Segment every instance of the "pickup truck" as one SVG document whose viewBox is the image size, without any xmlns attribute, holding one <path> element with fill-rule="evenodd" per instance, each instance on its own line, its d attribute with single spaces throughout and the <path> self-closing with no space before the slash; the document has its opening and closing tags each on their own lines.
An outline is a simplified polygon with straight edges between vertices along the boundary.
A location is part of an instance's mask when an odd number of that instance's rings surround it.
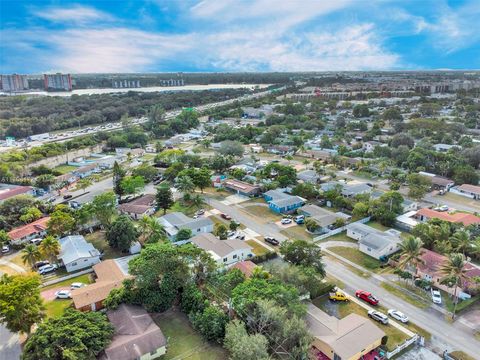
<svg viewBox="0 0 480 360">
<path fill-rule="evenodd" d="M 348 297 L 341 291 L 335 288 L 329 294 L 329 298 L 330 300 L 335 302 L 338 301 L 349 301 Z"/>
</svg>

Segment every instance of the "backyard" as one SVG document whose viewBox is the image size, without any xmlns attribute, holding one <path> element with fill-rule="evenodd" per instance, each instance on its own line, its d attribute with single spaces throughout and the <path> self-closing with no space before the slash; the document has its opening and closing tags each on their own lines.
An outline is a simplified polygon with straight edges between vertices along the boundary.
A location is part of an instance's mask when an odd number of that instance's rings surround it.
<svg viewBox="0 0 480 360">
<path fill-rule="evenodd" d="M 128 255 L 118 250 L 114 249 L 110 247 L 105 237 L 105 231 L 96 231 L 95 233 L 89 234 L 85 236 L 86 241 L 90 243 L 98 250 L 103 253 L 103 260 L 117 258 Z"/>
<path fill-rule="evenodd" d="M 160 314 L 153 314 L 152 316 L 155 322 L 160 328 L 167 339 L 168 343 L 167 347 L 168 349 L 167 354 L 163 356 L 164 360 L 180 359 L 191 360 L 222 360 L 227 358 L 226 352 L 220 346 L 206 342 L 202 338 L 191 326 L 187 316 L 175 308 Z"/>
</svg>

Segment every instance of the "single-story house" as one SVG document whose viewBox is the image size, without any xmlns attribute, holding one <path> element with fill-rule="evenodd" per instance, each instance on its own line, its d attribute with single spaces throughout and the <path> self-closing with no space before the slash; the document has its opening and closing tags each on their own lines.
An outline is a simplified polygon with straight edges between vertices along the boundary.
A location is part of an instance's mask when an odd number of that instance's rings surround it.
<svg viewBox="0 0 480 360">
<path fill-rule="evenodd" d="M 320 178 L 316 171 L 312 170 L 305 170 L 298 173 L 297 174 L 297 179 L 305 183 L 317 184 L 319 182 Z"/>
<path fill-rule="evenodd" d="M 368 318 L 352 313 L 341 319 L 329 315 L 321 310 L 311 303 L 309 303 L 305 320 L 309 331 L 313 339 L 311 346 L 316 359 L 347 360 L 356 360 L 376 349 L 380 346 L 385 333 L 370 320 Z"/>
<path fill-rule="evenodd" d="M 282 190 L 270 190 L 264 193 L 264 198 L 268 203 L 271 210 L 277 213 L 287 214 L 295 211 L 301 207 L 306 203 L 306 200 L 298 196 L 293 196 L 281 191 Z"/>
<path fill-rule="evenodd" d="M 299 209 L 298 208 L 298 213 L 310 218 L 314 220 L 319 226 L 319 228 L 315 233 L 325 233 L 330 231 L 329 227 L 334 224 L 336 220 L 340 218 L 344 219 L 344 216 L 341 215 L 322 208 L 316 205 L 306 205 Z"/>
<path fill-rule="evenodd" d="M 219 265 L 227 266 L 253 257 L 252 248 L 244 241 L 237 239 L 220 240 L 217 237 L 210 233 L 202 233 L 191 238 L 191 242 L 200 248 L 208 252 L 217 263 Z"/>
<path fill-rule="evenodd" d="M 15 196 L 22 195 L 33 195 L 34 193 L 34 189 L 30 186 L 22 186 L 7 184 L 0 184 L 0 203 Z"/>
<path fill-rule="evenodd" d="M 440 143 L 438 144 L 434 144 L 433 146 L 436 152 L 447 152 L 451 149 L 456 149 L 460 150 L 463 148 L 459 145 L 455 145 L 445 144 Z"/>
<path fill-rule="evenodd" d="M 442 220 L 453 223 L 461 223 L 466 226 L 473 224 L 480 224 L 480 217 L 476 216 L 472 214 L 464 213 L 455 213 L 451 214 L 447 212 L 442 212 L 427 208 L 424 208 L 417 211 L 414 217 L 421 222 L 425 222 L 430 219 L 434 218 Z"/>
<path fill-rule="evenodd" d="M 462 185 L 450 188 L 450 192 L 476 200 L 480 199 L 480 186 L 473 185 L 469 184 L 464 184 Z"/>
<path fill-rule="evenodd" d="M 350 198 L 352 198 L 358 195 L 362 194 L 366 194 L 372 192 L 373 188 L 369 185 L 366 183 L 352 183 L 348 184 L 348 183 L 343 186 L 343 187 L 341 192 L 342 196 Z"/>
<path fill-rule="evenodd" d="M 134 255 L 114 259 L 105 260 L 93 266 L 94 273 L 96 277 L 95 282 L 81 288 L 72 290 L 72 299 L 76 309 L 82 311 L 96 311 L 103 308 L 103 302 L 113 288 L 121 288 L 123 280 L 129 277 L 128 268 L 128 262 L 136 256 Z"/>
<path fill-rule="evenodd" d="M 50 217 L 44 217 L 25 225 L 15 228 L 8 232 L 8 234 L 12 244 L 16 244 L 16 245 L 24 243 L 35 238 L 39 238 L 45 236 L 47 232 L 48 222 L 50 219 Z"/>
<path fill-rule="evenodd" d="M 201 233 L 209 233 L 213 231 L 213 227 L 214 225 L 213 221 L 208 218 L 202 217 L 195 219 L 189 217 L 182 213 L 178 212 L 167 214 L 157 219 L 164 227 L 170 240 L 174 241 L 176 235 L 180 229 L 186 228 L 191 230 L 193 236 L 197 235 Z"/>
<path fill-rule="evenodd" d="M 104 350 L 99 360 L 149 360 L 156 359 L 165 354 L 167 350 L 167 339 L 148 313 L 142 307 L 133 305 L 121 304 L 117 309 L 107 311 L 107 316 L 114 329 L 114 334 L 110 343 Z"/>
<path fill-rule="evenodd" d="M 96 173 L 100 172 L 100 168 L 98 164 L 90 164 L 78 168 L 72 171 L 72 174 L 80 178 L 84 178 Z"/>
<path fill-rule="evenodd" d="M 119 211 L 123 214 L 127 214 L 134 219 L 139 219 L 145 216 L 149 216 L 154 214 L 156 209 L 155 204 L 156 200 L 154 194 L 146 194 L 130 202 L 122 204 L 118 207 Z"/>
<path fill-rule="evenodd" d="M 432 185 L 431 184 L 432 189 L 437 190 L 447 190 L 453 186 L 454 186 L 454 181 L 450 179 L 430 173 L 426 172 L 419 172 L 419 174 L 425 177 L 430 180 Z"/>
<path fill-rule="evenodd" d="M 419 223 L 415 216 L 418 213 L 415 209 L 404 214 L 397 216 L 395 221 L 395 225 L 400 228 L 407 231 L 410 231 Z"/>
<path fill-rule="evenodd" d="M 248 196 L 254 196 L 258 195 L 261 191 L 261 187 L 257 185 L 253 185 L 246 182 L 241 181 L 234 179 L 228 179 L 223 182 L 223 187 L 226 189 L 241 195 Z"/>
<path fill-rule="evenodd" d="M 356 222 L 347 226 L 347 236 L 358 241 L 360 251 L 368 255 L 377 259 L 382 259 L 396 252 L 400 249 L 401 238 L 399 232 L 393 229 L 390 229 L 383 232 L 367 225 Z"/>
<path fill-rule="evenodd" d="M 295 147 L 290 145 L 271 145 L 266 148 L 266 152 L 274 154 L 285 155 L 289 154 L 293 154 L 295 150 Z"/>
<path fill-rule="evenodd" d="M 66 268 L 67 272 L 77 271 L 94 265 L 100 262 L 101 253 L 91 244 L 87 242 L 83 236 L 79 235 L 71 235 L 60 239 L 59 241 L 61 248 L 60 253 L 57 257 Z"/>
<path fill-rule="evenodd" d="M 422 261 L 418 264 L 416 275 L 421 278 L 432 282 L 437 287 L 451 294 L 454 294 L 454 287 L 449 287 L 446 285 L 442 285 L 441 282 L 444 276 L 441 271 L 441 267 L 448 261 L 448 257 L 430 250 L 422 249 L 421 255 L 420 257 Z M 464 267 L 466 280 L 461 285 L 462 293 L 458 294 L 462 298 L 468 298 L 471 296 L 463 292 L 479 287 L 473 279 L 480 276 L 480 267 L 469 262 L 467 262 Z"/>
<path fill-rule="evenodd" d="M 332 157 L 336 155 L 337 151 L 336 150 L 326 149 L 317 150 L 313 149 L 308 149 L 310 150 L 306 150 L 303 152 L 297 152 L 297 155 L 304 157 L 310 158 L 327 162 L 332 159 Z"/>
</svg>

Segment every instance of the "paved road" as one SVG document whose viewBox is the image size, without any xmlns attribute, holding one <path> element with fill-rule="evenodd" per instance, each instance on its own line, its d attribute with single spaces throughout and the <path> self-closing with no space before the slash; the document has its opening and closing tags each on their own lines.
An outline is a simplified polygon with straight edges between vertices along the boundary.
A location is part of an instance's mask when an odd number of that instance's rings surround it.
<svg viewBox="0 0 480 360">
<path fill-rule="evenodd" d="M 470 212 L 474 213 L 479 211 L 478 208 L 467 205 L 467 201 L 474 201 L 467 198 L 465 198 L 464 203 L 450 200 L 444 196 L 435 196 L 435 192 L 433 192 L 428 194 L 424 195 L 424 200 L 428 202 L 436 205 L 437 204 L 447 205 L 447 206 L 458 210 Z"/>
<path fill-rule="evenodd" d="M 462 350 L 476 359 L 480 359 L 480 342 L 474 338 L 471 331 L 463 325 L 457 322 L 450 324 L 446 322 L 443 316 L 433 309 L 420 309 L 413 305 L 396 297 L 381 287 L 375 278 L 363 278 L 353 273 L 347 268 L 341 264 L 328 258 L 324 258 L 327 272 L 333 276 L 341 280 L 346 286 L 345 290 L 351 294 L 358 289 L 362 289 L 370 291 L 380 298 L 382 306 L 389 308 L 395 308 L 407 314 L 413 322 L 417 324 L 445 343 L 451 346 L 450 350 Z"/>
<path fill-rule="evenodd" d="M 213 207 L 224 213 L 230 215 L 234 219 L 244 224 L 246 227 L 251 229 L 259 234 L 263 236 L 272 236 L 281 242 L 287 240 L 287 237 L 280 233 L 280 229 L 274 224 L 264 224 L 259 222 L 254 218 L 243 211 L 236 205 L 226 205 L 220 201 L 210 198 L 206 198 L 206 202 Z"/>
<path fill-rule="evenodd" d="M 0 360 L 15 360 L 20 359 L 21 351 L 19 340 L 19 335 L 12 333 L 2 325 L 0 325 Z"/>
</svg>

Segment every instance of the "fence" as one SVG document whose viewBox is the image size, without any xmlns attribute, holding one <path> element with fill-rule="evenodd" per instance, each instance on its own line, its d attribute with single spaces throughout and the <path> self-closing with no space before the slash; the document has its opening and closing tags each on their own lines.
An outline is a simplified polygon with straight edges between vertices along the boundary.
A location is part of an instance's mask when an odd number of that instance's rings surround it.
<svg viewBox="0 0 480 360">
<path fill-rule="evenodd" d="M 350 224 L 349 224 L 330 231 L 328 233 L 318 236 L 313 239 L 314 242 L 320 241 L 331 236 L 338 234 L 346 230 L 347 228 Z M 355 223 L 359 223 L 364 224 L 370 221 L 371 219 L 371 217 L 367 217 L 354 222 Z"/>
<path fill-rule="evenodd" d="M 388 359 L 392 358 L 392 357 L 408 347 L 419 340 L 419 335 L 415 334 L 412 338 L 408 339 L 402 344 L 398 346 L 397 347 L 395 350 L 386 353 L 386 358 Z"/>
<path fill-rule="evenodd" d="M 93 268 L 88 268 L 88 269 L 77 272 L 74 273 L 63 277 L 57 278 L 44 282 L 42 286 L 44 287 L 50 285 L 58 283 L 75 277 L 93 272 Z"/>
</svg>

